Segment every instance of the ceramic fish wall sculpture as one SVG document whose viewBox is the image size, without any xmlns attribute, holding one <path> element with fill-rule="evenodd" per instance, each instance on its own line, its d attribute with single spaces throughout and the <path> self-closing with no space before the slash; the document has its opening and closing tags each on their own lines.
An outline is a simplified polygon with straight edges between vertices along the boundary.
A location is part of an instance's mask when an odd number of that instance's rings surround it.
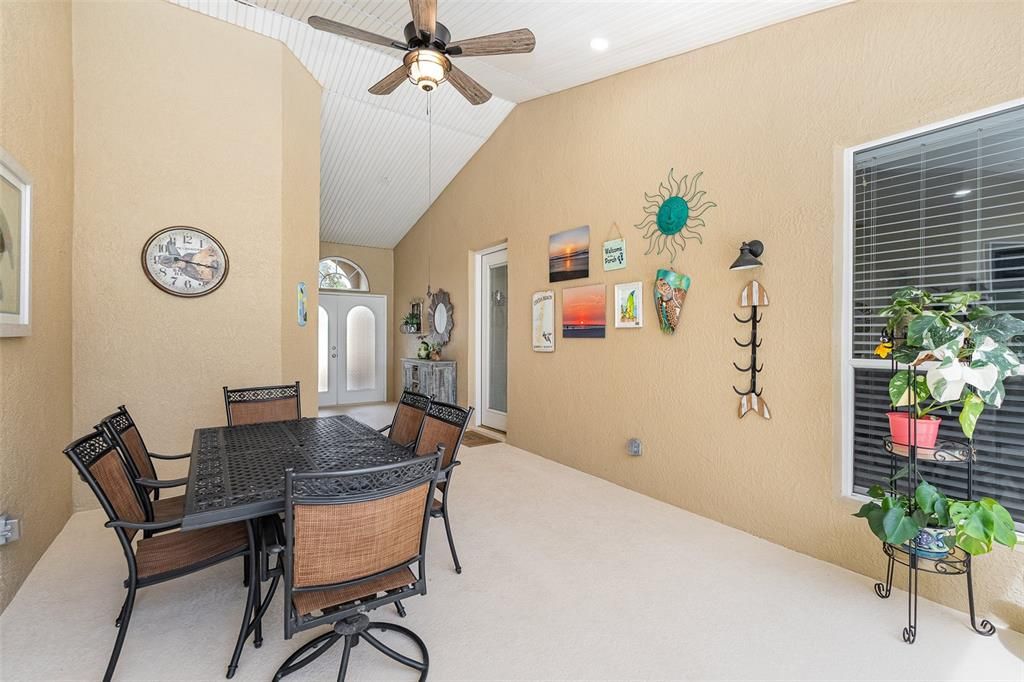
<svg viewBox="0 0 1024 682">
<path fill-rule="evenodd" d="M 758 306 L 767 306 L 769 302 L 767 291 L 755 280 L 747 284 L 740 293 L 739 302 L 741 308 L 750 308 L 750 316 L 746 319 L 742 319 L 734 314 L 733 316 L 738 322 L 751 325 L 750 336 L 748 342 L 742 342 L 734 337 L 734 341 L 739 347 L 750 348 L 750 363 L 747 368 L 742 368 L 734 362 L 733 365 L 738 371 L 750 373 L 750 385 L 746 391 L 742 391 L 733 386 L 733 390 L 740 396 L 740 400 L 738 413 L 740 418 L 744 417 L 748 412 L 753 412 L 766 419 L 770 419 L 771 415 L 767 404 L 760 396 L 763 389 L 759 390 L 757 386 L 757 375 L 763 370 L 763 365 L 757 366 L 757 350 L 761 344 L 762 340 L 758 338 L 757 326 L 761 319 L 758 310 Z"/>
<path fill-rule="evenodd" d="M 657 313 L 662 331 L 670 334 L 674 333 L 680 321 L 681 309 L 691 282 L 690 277 L 670 269 L 659 269 L 655 280 L 654 289 L 655 308 Z"/>
</svg>

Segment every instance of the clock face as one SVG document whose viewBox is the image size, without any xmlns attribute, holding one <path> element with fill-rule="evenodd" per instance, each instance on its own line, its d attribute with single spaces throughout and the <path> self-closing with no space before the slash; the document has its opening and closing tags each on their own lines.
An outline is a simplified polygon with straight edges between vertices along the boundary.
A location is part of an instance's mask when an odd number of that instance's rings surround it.
<svg viewBox="0 0 1024 682">
<path fill-rule="evenodd" d="M 160 230 L 149 239 L 142 251 L 142 266 L 149 279 L 159 288 L 173 295 L 191 297 L 206 295 L 218 288 L 226 278 L 229 264 L 227 255 L 220 243 L 205 231 L 186 226 L 176 226 Z"/>
</svg>

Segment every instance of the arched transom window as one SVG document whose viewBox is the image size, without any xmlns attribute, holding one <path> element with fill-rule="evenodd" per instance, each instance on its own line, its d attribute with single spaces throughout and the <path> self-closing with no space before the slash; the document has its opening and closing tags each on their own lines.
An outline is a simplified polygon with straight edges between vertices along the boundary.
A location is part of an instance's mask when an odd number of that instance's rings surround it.
<svg viewBox="0 0 1024 682">
<path fill-rule="evenodd" d="M 355 263 L 347 259 L 339 257 L 330 257 L 320 261 L 319 270 L 320 276 L 319 289 L 336 290 L 369 291 L 369 284 L 365 272 Z"/>
</svg>

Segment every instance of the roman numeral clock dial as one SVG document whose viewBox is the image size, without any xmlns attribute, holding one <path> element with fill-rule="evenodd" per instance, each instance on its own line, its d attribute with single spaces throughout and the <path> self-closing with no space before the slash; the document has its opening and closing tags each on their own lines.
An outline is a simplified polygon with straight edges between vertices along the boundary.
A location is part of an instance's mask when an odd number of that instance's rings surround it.
<svg viewBox="0 0 1024 682">
<path fill-rule="evenodd" d="M 229 263 L 227 253 L 218 241 L 205 231 L 186 226 L 173 226 L 158 231 L 147 241 L 142 252 L 142 266 L 149 280 L 160 289 L 170 294 L 183 297 L 196 297 L 211 293 L 223 283 L 227 276 Z"/>
</svg>

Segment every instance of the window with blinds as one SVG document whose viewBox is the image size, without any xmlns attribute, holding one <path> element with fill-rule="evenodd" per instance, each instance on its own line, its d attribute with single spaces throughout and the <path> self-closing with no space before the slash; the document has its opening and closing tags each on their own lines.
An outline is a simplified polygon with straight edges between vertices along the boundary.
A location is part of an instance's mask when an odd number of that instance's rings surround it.
<svg viewBox="0 0 1024 682">
<path fill-rule="evenodd" d="M 898 287 L 912 285 L 939 291 L 962 289 L 982 291 L 984 302 L 999 311 L 1024 317 L 1024 106 L 1015 108 L 858 152 L 854 156 L 854 210 L 852 311 L 853 427 L 853 490 L 859 493 L 889 477 L 889 456 L 880 448 L 880 440 L 887 432 L 889 361 L 876 359 L 873 352 L 885 323 L 877 313 Z M 979 460 L 974 469 L 974 495 L 996 497 L 1024 527 L 1024 376 L 1006 381 L 1006 400 L 1000 410 L 986 408 L 975 432 Z M 966 495 L 966 467 L 921 463 L 922 475 L 953 497 Z M 951 415 L 943 414 L 942 434 L 953 438 L 960 434 L 956 411 Z M 1024 339 L 1017 339 L 1011 345 L 1017 353 L 1024 353 Z"/>
</svg>

